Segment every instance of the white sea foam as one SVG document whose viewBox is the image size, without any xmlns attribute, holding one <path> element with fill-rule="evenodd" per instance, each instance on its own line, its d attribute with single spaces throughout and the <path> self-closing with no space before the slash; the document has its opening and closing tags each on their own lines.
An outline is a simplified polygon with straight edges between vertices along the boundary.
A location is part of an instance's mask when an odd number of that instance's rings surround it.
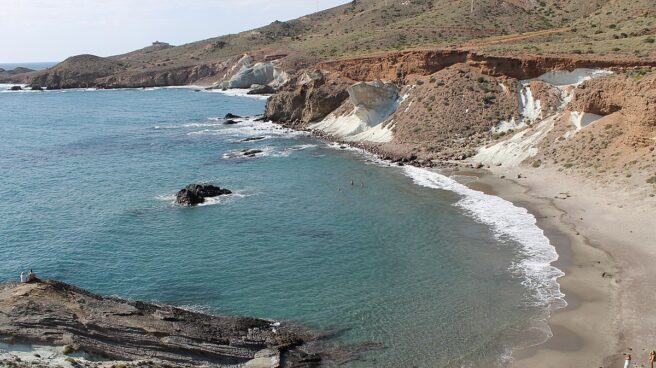
<svg viewBox="0 0 656 368">
<path fill-rule="evenodd" d="M 553 309 L 567 306 L 557 280 L 565 273 L 550 264 L 558 259 L 558 254 L 544 233 L 536 224 L 536 218 L 524 208 L 518 207 L 506 200 L 474 190 L 450 178 L 430 170 L 409 166 L 405 166 L 404 171 L 416 184 L 431 188 L 447 190 L 459 194 L 462 198 L 455 204 L 478 221 L 491 227 L 495 236 L 500 240 L 512 240 L 521 246 L 519 250 L 521 257 L 511 265 L 510 271 L 523 278 L 523 284 L 530 292 L 530 297 L 526 302 L 532 305 Z"/>
<path fill-rule="evenodd" d="M 298 131 L 286 128 L 270 121 L 255 121 L 255 118 L 245 118 L 241 119 L 235 119 L 239 122 L 236 124 L 222 124 L 222 123 L 204 126 L 216 129 L 204 129 L 187 133 L 189 135 L 221 135 L 241 137 L 242 138 L 260 136 L 265 136 L 268 138 L 289 138 L 307 135 L 310 133 L 302 131 Z M 212 121 L 219 121 L 224 120 L 223 118 L 208 118 Z M 184 128 L 189 126 L 180 126 Z M 202 127 L 199 123 L 198 127 Z"/>
<path fill-rule="evenodd" d="M 231 159 L 244 159 L 244 160 L 257 158 L 260 157 L 287 157 L 294 152 L 316 147 L 318 146 L 314 144 L 305 144 L 301 145 L 297 145 L 289 147 L 283 148 L 282 149 L 275 146 L 266 146 L 249 148 L 261 151 L 256 153 L 251 156 L 244 155 L 244 150 L 237 150 L 229 151 L 223 154 L 221 158 L 226 160 Z"/>
<path fill-rule="evenodd" d="M 229 89 L 225 90 L 217 89 L 214 89 L 210 90 L 203 90 L 206 92 L 223 94 L 229 96 L 247 97 L 249 98 L 260 99 L 264 100 L 268 99 L 270 95 L 250 95 L 247 93 L 251 90 L 249 89 Z"/>
<path fill-rule="evenodd" d="M 245 192 L 234 192 L 231 194 L 218 196 L 216 197 L 209 197 L 205 198 L 205 202 L 196 206 L 207 206 L 221 204 L 229 202 L 239 198 L 243 198 L 251 195 Z M 175 206 L 176 194 L 165 194 L 159 195 L 155 197 L 156 200 L 163 201 L 168 203 L 172 206 Z"/>
</svg>

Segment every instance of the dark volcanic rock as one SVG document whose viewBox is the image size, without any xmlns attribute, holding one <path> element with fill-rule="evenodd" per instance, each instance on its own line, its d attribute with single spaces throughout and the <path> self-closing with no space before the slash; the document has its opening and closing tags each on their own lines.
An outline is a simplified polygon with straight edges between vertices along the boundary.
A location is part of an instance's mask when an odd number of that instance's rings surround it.
<svg viewBox="0 0 656 368">
<path fill-rule="evenodd" d="M 306 343 L 321 338 L 318 334 L 298 326 L 275 323 L 257 318 L 211 316 L 164 305 L 156 305 L 142 302 L 102 297 L 56 280 L 26 284 L 0 284 L 0 341 L 62 346 L 67 345 L 68 350 L 84 352 L 114 360 L 129 361 L 148 360 L 158 367 L 239 367 L 259 356 L 280 360 L 279 367 L 317 367 L 320 363 L 320 355 L 306 352 Z M 129 365 L 142 365 L 135 362 Z M 10 366 L 23 367 L 19 364 Z"/>
<path fill-rule="evenodd" d="M 262 153 L 263 151 L 259 149 L 247 149 L 249 150 L 244 150 L 242 151 L 243 155 L 249 157 L 253 157 L 257 154 Z"/>
<path fill-rule="evenodd" d="M 40 86 L 33 86 L 32 85 L 31 90 L 39 91 L 43 91 L 43 88 Z"/>
<path fill-rule="evenodd" d="M 239 122 L 235 120 L 229 119 L 224 122 L 224 124 L 229 125 L 238 124 Z"/>
<path fill-rule="evenodd" d="M 21 91 L 22 89 L 22 87 L 20 86 L 13 86 L 9 89 L 12 91 Z"/>
<path fill-rule="evenodd" d="M 229 113 L 225 115 L 225 119 L 235 119 L 242 118 L 241 116 L 235 115 L 231 113 Z"/>
<path fill-rule="evenodd" d="M 259 137 L 253 137 L 245 138 L 239 141 L 242 142 L 249 142 L 262 140 L 267 138 L 265 137 L 261 136 Z"/>
<path fill-rule="evenodd" d="M 230 190 L 211 185 L 191 184 L 178 192 L 176 196 L 176 204 L 184 206 L 191 206 L 204 203 L 205 198 L 231 194 Z"/>
</svg>

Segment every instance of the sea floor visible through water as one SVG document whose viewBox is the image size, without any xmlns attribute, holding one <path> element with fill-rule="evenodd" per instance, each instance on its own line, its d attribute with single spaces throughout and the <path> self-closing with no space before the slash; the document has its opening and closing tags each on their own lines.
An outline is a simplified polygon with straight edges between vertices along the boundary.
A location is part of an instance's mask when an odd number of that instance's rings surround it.
<svg viewBox="0 0 656 368">
<path fill-rule="evenodd" d="M 392 166 L 356 149 L 346 149 L 272 123 L 243 119 L 237 124 L 225 125 L 225 113 L 252 116 L 262 113 L 265 100 L 185 89 L 13 92 L 0 94 L 0 169 L 7 174 L 0 177 L 0 214 L 0 279 L 11 280 L 30 268 L 42 277 L 62 280 L 101 294 L 173 304 L 209 313 L 243 315 L 294 321 L 335 334 L 326 345 L 376 347 L 346 365 L 368 367 L 474 367 L 505 366 L 514 348 L 543 342 L 550 334 L 546 321 L 551 310 L 563 304 L 556 279 L 563 273 L 549 265 L 558 257 L 530 214 L 506 201 L 473 190 L 439 173 L 417 168 Z M 230 189 L 235 193 L 194 208 L 175 207 L 174 194 L 186 184 L 205 181 Z M 240 155 L 244 149 L 262 150 L 252 158 Z"/>
</svg>

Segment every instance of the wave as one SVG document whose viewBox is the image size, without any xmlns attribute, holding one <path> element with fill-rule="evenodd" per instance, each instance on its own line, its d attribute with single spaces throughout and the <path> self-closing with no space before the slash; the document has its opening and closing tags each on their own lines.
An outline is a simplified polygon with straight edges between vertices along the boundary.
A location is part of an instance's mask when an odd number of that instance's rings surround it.
<svg viewBox="0 0 656 368">
<path fill-rule="evenodd" d="M 225 160 L 236 159 L 247 160 L 262 157 L 287 157 L 294 152 L 317 147 L 317 144 L 304 144 L 283 148 L 281 149 L 275 146 L 270 146 L 256 147 L 249 149 L 250 150 L 257 150 L 251 155 L 244 155 L 248 150 L 235 150 L 224 153 L 221 158 Z"/>
<path fill-rule="evenodd" d="M 461 208 L 478 221 L 490 226 L 496 238 L 503 241 L 508 239 L 517 242 L 520 246 L 521 259 L 512 264 L 510 270 L 515 274 L 521 275 L 524 279 L 523 284 L 530 292 L 530 300 L 526 302 L 536 306 L 541 306 L 548 309 L 555 308 L 561 308 L 567 305 L 557 279 L 564 276 L 563 272 L 550 264 L 558 259 L 558 254 L 544 233 L 536 224 L 536 218 L 525 209 L 499 197 L 486 194 L 468 187 L 436 172 L 411 166 L 405 166 L 404 173 L 413 180 L 415 184 L 430 188 L 448 190 L 463 196 L 455 205 Z"/>
<path fill-rule="evenodd" d="M 219 93 L 228 96 L 245 97 L 249 98 L 265 100 L 269 98 L 269 95 L 249 95 L 248 93 L 251 89 L 230 89 L 226 90 L 216 89 L 210 90 L 204 90 L 204 92 L 213 93 Z"/>
<path fill-rule="evenodd" d="M 223 195 L 215 197 L 206 197 L 205 202 L 197 205 L 197 207 L 208 206 L 226 203 L 233 200 L 250 196 L 250 194 L 243 192 L 234 192 L 231 194 Z M 177 206 L 175 202 L 176 198 L 176 194 L 169 194 L 156 195 L 155 199 L 161 201 L 168 202 L 172 206 Z"/>
<path fill-rule="evenodd" d="M 307 132 L 293 130 L 269 121 L 255 121 L 255 117 L 248 118 L 236 119 L 239 123 L 227 125 L 220 123 L 205 123 L 205 128 L 217 128 L 215 129 L 205 129 L 189 132 L 188 135 L 220 135 L 235 136 L 244 138 L 248 137 L 263 136 L 267 138 L 290 138 L 308 135 Z M 212 117 L 207 120 L 214 121 L 220 121 L 225 120 L 222 118 Z M 192 124 L 182 125 L 176 127 L 183 128 L 193 127 Z M 194 124 L 198 127 L 203 127 L 203 124 Z"/>
</svg>

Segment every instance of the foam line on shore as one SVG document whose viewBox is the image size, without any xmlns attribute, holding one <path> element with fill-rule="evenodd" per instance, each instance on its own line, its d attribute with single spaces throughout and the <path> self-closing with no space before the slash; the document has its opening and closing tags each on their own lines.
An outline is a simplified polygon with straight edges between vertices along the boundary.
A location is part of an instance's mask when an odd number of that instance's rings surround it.
<svg viewBox="0 0 656 368">
<path fill-rule="evenodd" d="M 543 307 L 549 311 L 567 306 L 557 278 L 564 276 L 563 272 L 550 264 L 558 259 L 558 254 L 542 230 L 536 225 L 537 219 L 524 208 L 516 206 L 507 200 L 472 189 L 448 177 L 430 170 L 409 166 L 404 166 L 404 173 L 413 180 L 415 184 L 430 188 L 452 191 L 463 197 L 455 204 L 478 221 L 490 226 L 496 238 L 500 240 L 511 240 L 520 244 L 521 259 L 514 261 L 510 268 L 512 272 L 524 278 L 522 283 L 530 292 L 530 300 L 525 301 L 531 305 Z"/>
</svg>

